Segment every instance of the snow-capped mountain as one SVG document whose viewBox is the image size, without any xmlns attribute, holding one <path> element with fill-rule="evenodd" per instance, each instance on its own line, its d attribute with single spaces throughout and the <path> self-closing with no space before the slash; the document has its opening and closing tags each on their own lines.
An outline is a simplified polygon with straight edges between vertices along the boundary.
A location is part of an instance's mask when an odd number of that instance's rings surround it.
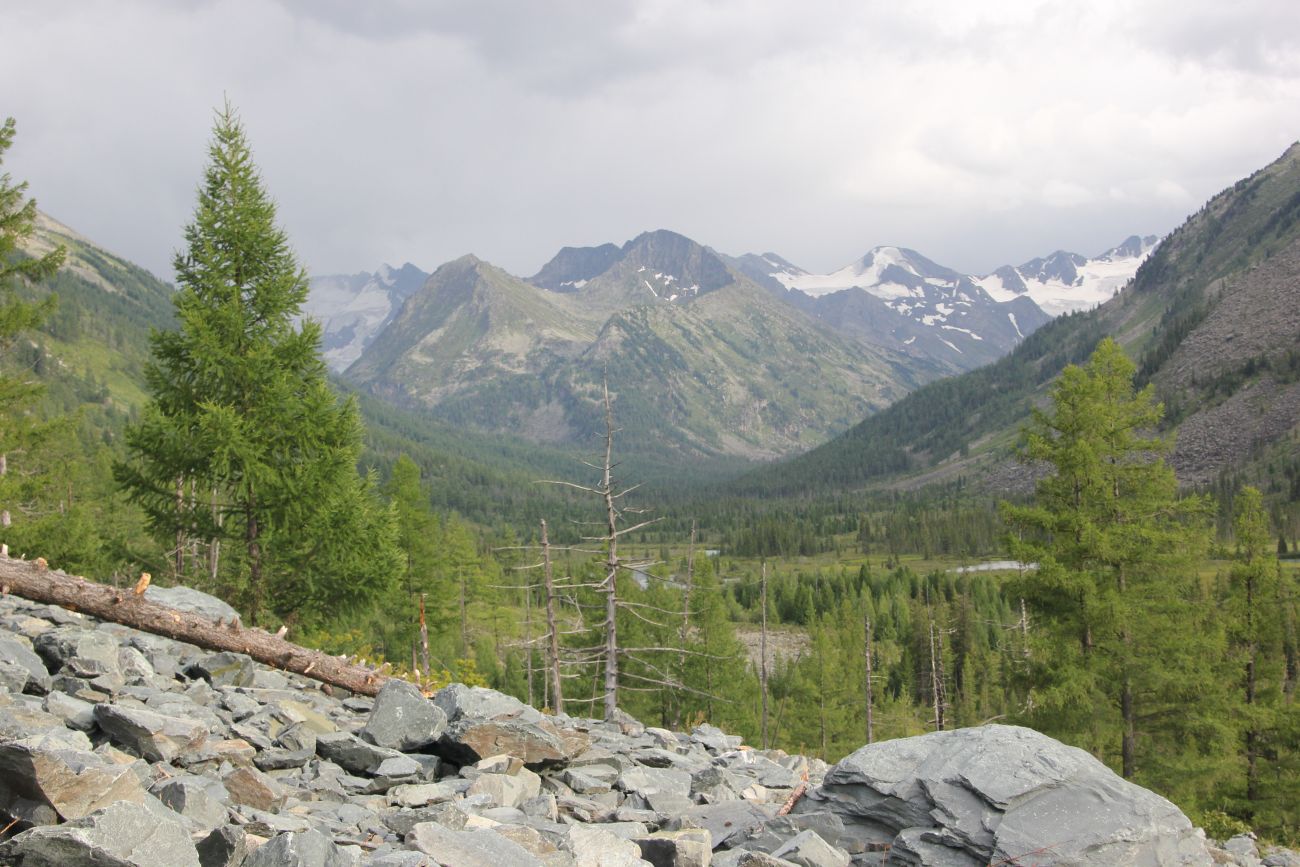
<svg viewBox="0 0 1300 867">
<path fill-rule="evenodd" d="M 998 356 L 1052 317 L 1076 310 L 1088 309 L 1108 299 L 1133 276 L 1158 239 L 1134 236 L 1093 259 L 1062 251 L 1015 266 L 1005 266 L 986 276 L 965 275 L 936 263 L 913 250 L 891 246 L 876 247 L 851 264 L 827 274 L 812 274 L 772 254 L 751 254 L 734 261 L 770 288 L 786 290 L 791 301 L 840 327 L 871 331 L 876 336 L 943 356 L 946 349 L 955 365 L 965 368 Z"/>
<path fill-rule="evenodd" d="M 303 309 L 304 314 L 320 322 L 323 330 L 322 354 L 331 371 L 340 372 L 353 363 L 371 341 L 393 318 L 403 303 L 423 285 L 429 275 L 408 262 L 396 269 L 384 264 L 374 273 L 362 272 L 351 275 L 328 275 L 311 278 L 310 295 Z"/>
<path fill-rule="evenodd" d="M 995 299 L 970 277 L 931 261 L 914 250 L 890 246 L 876 247 L 854 262 L 830 274 L 811 274 L 771 255 L 745 258 L 749 269 L 761 262 L 782 263 L 782 268 L 768 271 L 766 285 L 779 284 L 789 301 L 839 329 L 857 332 L 873 343 L 897 347 L 912 356 L 933 359 L 947 370 L 963 370 L 979 366 L 1002 355 L 1050 318 L 1028 298 Z"/>
<path fill-rule="evenodd" d="M 974 279 L 994 300 L 1005 301 L 1021 296 L 1028 296 L 1050 316 L 1090 309 L 1109 299 L 1135 274 L 1137 269 L 1158 243 L 1157 236 L 1140 237 L 1133 235 L 1119 245 L 1092 259 L 1064 251 L 1058 251 L 1045 258 L 1036 258 L 1018 267 L 1005 266 L 984 277 Z"/>
</svg>

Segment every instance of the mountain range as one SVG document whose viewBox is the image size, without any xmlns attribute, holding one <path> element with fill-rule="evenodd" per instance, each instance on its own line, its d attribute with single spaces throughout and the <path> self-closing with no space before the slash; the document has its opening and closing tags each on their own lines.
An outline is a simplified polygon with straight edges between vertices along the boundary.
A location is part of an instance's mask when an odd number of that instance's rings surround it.
<svg viewBox="0 0 1300 867">
<path fill-rule="evenodd" d="M 1114 335 L 1139 364 L 1139 383 L 1152 385 L 1166 405 L 1166 428 L 1177 436 L 1173 462 L 1183 482 L 1204 486 L 1241 473 L 1293 498 L 1300 497 L 1300 265 L 1300 145 L 1212 199 L 1150 253 L 1150 239 L 1134 238 L 1092 261 L 1061 253 L 983 277 L 962 277 L 899 247 L 878 249 L 857 261 L 851 287 L 837 288 L 826 274 L 819 282 L 775 254 L 726 257 L 672 232 L 650 232 L 622 245 L 565 249 L 527 281 L 468 255 L 425 276 L 412 265 L 339 279 L 314 297 L 308 314 L 329 321 L 336 367 L 354 353 L 345 381 L 369 393 L 362 404 L 384 454 L 419 447 L 448 472 L 448 492 L 489 477 L 498 493 L 563 462 L 600 424 L 598 386 L 607 375 L 632 461 L 676 467 L 677 477 L 717 480 L 745 469 L 745 459 L 798 455 L 747 474 L 731 490 L 765 496 L 918 485 L 962 478 L 1022 490 L 1028 471 L 1010 459 L 1018 431 L 1065 364 L 1084 360 L 1102 336 Z M 43 214 L 30 252 L 67 244 L 70 258 L 55 278 L 31 293 L 58 292 L 61 304 L 38 336 L 15 347 L 16 361 L 48 378 L 50 402 L 100 418 L 110 431 L 143 403 L 149 329 L 174 326 L 170 287 Z M 904 325 L 970 348 L 951 337 L 962 291 L 972 300 L 967 317 L 1011 312 L 1005 305 L 1035 302 L 1034 287 L 1067 297 L 1072 309 L 1030 332 L 1003 357 L 958 376 L 947 375 L 965 356 L 901 331 L 887 342 L 878 334 Z M 1094 308 L 1121 266 L 1147 255 L 1131 284 Z M 845 312 L 855 305 L 883 318 L 874 338 Z M 910 298 L 928 305 L 924 314 L 886 303 Z M 511 481 L 482 461 L 508 462 Z M 380 404 L 389 398 L 418 412 Z M 431 455 L 458 455 L 453 465 Z"/>
<path fill-rule="evenodd" d="M 1266 491 L 1300 498 L 1300 452 L 1295 446 L 1300 430 L 1300 142 L 1273 163 L 1218 194 L 1155 248 L 1126 287 L 1094 309 L 1061 316 L 1030 336 L 1004 358 L 977 370 L 930 384 L 809 453 L 755 472 L 735 485 L 744 493 L 791 494 L 887 485 L 908 487 L 962 478 L 975 479 L 998 490 L 1024 490 L 1034 471 L 1012 458 L 1019 431 L 1065 365 L 1084 361 L 1103 337 L 1113 336 L 1138 363 L 1138 385 L 1150 384 L 1165 406 L 1164 429 L 1175 437 L 1172 464 L 1184 485 L 1211 485 L 1234 475 L 1259 482 Z"/>
<path fill-rule="evenodd" d="M 1155 239 L 1134 237 L 1094 260 L 1062 252 L 984 277 L 962 275 L 905 248 L 880 247 L 833 275 L 813 275 L 772 253 L 729 257 L 672 231 L 646 232 L 625 244 L 563 248 L 532 277 L 521 279 L 471 255 L 443 265 L 412 291 L 422 272 L 413 267 L 314 280 L 307 312 L 324 323 L 327 361 L 349 381 L 388 400 L 424 410 L 455 424 L 555 444 L 580 443 L 599 427 L 598 383 L 607 376 L 620 403 L 618 413 L 636 448 L 669 460 L 729 457 L 766 460 L 806 450 L 929 381 L 992 362 L 1051 319 L 1037 299 L 1056 309 L 1091 307 L 1148 254 Z"/>
</svg>

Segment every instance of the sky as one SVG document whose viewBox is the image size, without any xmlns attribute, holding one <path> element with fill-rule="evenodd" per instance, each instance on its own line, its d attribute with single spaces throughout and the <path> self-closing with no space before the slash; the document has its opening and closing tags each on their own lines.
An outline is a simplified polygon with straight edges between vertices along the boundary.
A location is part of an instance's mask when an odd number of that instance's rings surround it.
<svg viewBox="0 0 1300 867">
<path fill-rule="evenodd" d="M 1131 234 L 1165 234 L 1218 191 L 1278 157 L 1300 134 L 1300 4 L 1290 0 L 998 0 L 993 4 L 958 0 L 513 0 L 5 0 L 1 9 L 0 116 L 15 116 L 19 130 L 4 165 L 54 218 L 166 279 L 193 207 L 216 108 L 229 98 L 243 120 L 261 171 L 300 259 L 314 274 L 349 273 L 409 261 L 426 270 L 470 252 L 522 276 L 534 274 L 560 247 L 621 243 L 645 230 L 670 228 L 725 253 L 774 252 L 813 272 L 833 271 L 881 243 L 910 247 L 951 268 L 980 274 L 1062 248 L 1093 256 Z"/>
</svg>

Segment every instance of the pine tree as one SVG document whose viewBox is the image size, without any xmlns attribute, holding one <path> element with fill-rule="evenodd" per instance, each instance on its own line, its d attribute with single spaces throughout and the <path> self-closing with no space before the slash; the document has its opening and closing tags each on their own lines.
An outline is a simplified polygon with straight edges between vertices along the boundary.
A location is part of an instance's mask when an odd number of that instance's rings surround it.
<svg viewBox="0 0 1300 867">
<path fill-rule="evenodd" d="M 1280 564 L 1271 550 L 1272 533 L 1260 490 L 1246 486 L 1235 497 L 1234 522 L 1238 559 L 1229 574 L 1229 596 L 1226 608 L 1231 657 L 1240 684 L 1239 707 L 1233 717 L 1239 722 L 1245 762 L 1245 818 L 1254 818 L 1265 797 L 1261 769 L 1270 753 L 1276 762 L 1279 748 L 1276 730 L 1281 709 L 1285 662 L 1282 647 L 1285 611 L 1288 601 L 1282 595 Z"/>
<path fill-rule="evenodd" d="M 8 173 L 0 174 L 0 360 L 6 368 L 0 376 L 0 531 L 10 527 L 13 487 L 9 464 L 14 456 L 34 446 L 41 438 L 45 428 L 33 419 L 29 408 L 42 390 L 31 375 L 11 370 L 10 353 L 19 334 L 42 323 L 53 309 L 57 299 L 51 296 L 40 302 L 22 301 L 17 292 L 18 282 L 36 283 L 53 276 L 63 261 L 65 250 L 60 246 L 38 257 L 26 256 L 21 248 L 34 232 L 37 211 L 35 200 L 26 198 L 27 183 L 14 183 Z M 8 118 L 0 126 L 0 166 L 14 139 L 15 119 Z"/>
<path fill-rule="evenodd" d="M 152 338 L 153 361 L 146 374 L 152 399 L 127 435 L 128 460 L 117 467 L 119 479 L 160 537 L 172 543 L 177 578 L 187 576 L 186 541 L 197 538 L 207 544 L 209 570 L 229 590 L 237 590 L 249 618 L 256 623 L 268 605 L 279 617 L 321 621 L 367 604 L 401 570 L 391 512 L 377 505 L 371 481 L 356 474 L 362 433 L 354 402 L 339 400 L 328 385 L 319 353 L 320 325 L 310 320 L 297 323 L 308 289 L 306 275 L 296 261 L 256 167 L 241 123 L 229 104 L 218 114 L 194 219 L 185 229 L 186 249 L 175 256 L 178 290 L 174 298 L 180 330 L 155 333 Z M 239 556 L 224 553 L 228 541 Z"/>
<path fill-rule="evenodd" d="M 1134 366 L 1114 341 L 1104 340 L 1084 367 L 1068 366 L 1052 389 L 1050 410 L 1036 411 L 1027 436 L 1026 457 L 1049 464 L 1052 472 L 1038 484 L 1035 506 L 1004 510 L 1012 525 L 1029 533 L 1029 541 L 1012 540 L 1016 557 L 1039 564 L 1025 579 L 1023 592 L 1047 626 L 1033 655 L 1037 722 L 1110 756 L 1118 733 L 1120 765 L 1125 778 L 1137 773 L 1140 752 L 1149 757 L 1178 751 L 1191 727 L 1212 717 L 1197 671 L 1204 659 L 1214 659 L 1215 630 L 1204 628 L 1210 606 L 1198 604 L 1194 567 L 1206 545 L 1203 502 L 1178 499 L 1175 476 L 1162 458 L 1170 443 L 1153 433 L 1163 413 L 1150 388 L 1133 391 Z M 1170 712 L 1195 696 L 1205 714 Z M 1172 762 L 1150 762 L 1152 775 L 1170 770 Z"/>
</svg>

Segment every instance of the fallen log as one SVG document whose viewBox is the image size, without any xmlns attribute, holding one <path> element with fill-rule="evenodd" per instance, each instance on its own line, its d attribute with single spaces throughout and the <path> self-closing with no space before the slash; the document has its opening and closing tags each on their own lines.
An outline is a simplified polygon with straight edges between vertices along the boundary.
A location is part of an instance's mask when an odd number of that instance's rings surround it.
<svg viewBox="0 0 1300 867">
<path fill-rule="evenodd" d="M 147 632 L 185 642 L 207 649 L 245 654 L 259 662 L 359 694 L 376 695 L 390 676 L 374 669 L 349 663 L 344 659 L 299 646 L 262 630 L 241 625 L 237 617 L 228 624 L 152 602 L 130 588 L 116 588 L 48 568 L 42 559 L 31 561 L 12 559 L 0 555 L 0 593 L 16 595 L 31 601 L 54 605 Z M 148 582 L 143 576 L 138 588 L 142 591 Z"/>
</svg>

